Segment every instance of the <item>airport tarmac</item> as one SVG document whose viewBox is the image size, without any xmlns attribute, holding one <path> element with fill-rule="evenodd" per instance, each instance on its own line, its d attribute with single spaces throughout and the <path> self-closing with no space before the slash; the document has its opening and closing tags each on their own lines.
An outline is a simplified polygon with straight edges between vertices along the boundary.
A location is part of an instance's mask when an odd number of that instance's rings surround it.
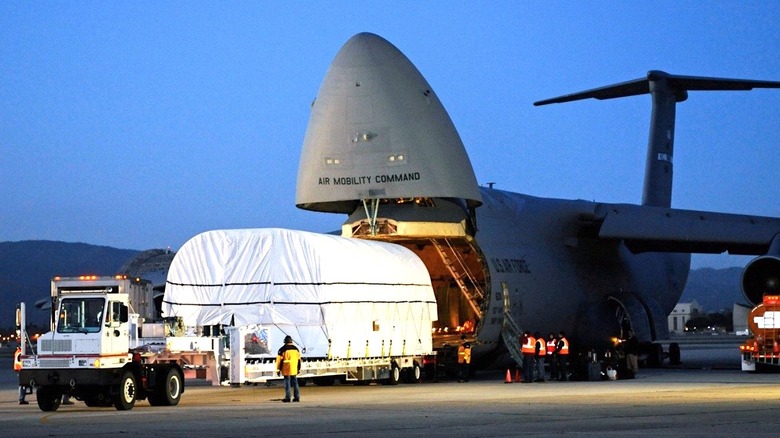
<svg viewBox="0 0 780 438">
<path fill-rule="evenodd" d="M 642 370 L 636 379 L 593 382 L 504 383 L 504 373 L 500 371 L 482 372 L 468 383 L 446 382 L 417 384 L 319 387 L 310 385 L 302 387 L 302 403 L 280 403 L 284 390 L 280 385 L 231 387 L 189 386 L 177 407 L 152 407 L 140 401 L 132 411 L 119 412 L 111 408 L 88 408 L 82 403 L 61 407 L 56 413 L 44 413 L 38 409 L 34 396 L 29 396 L 30 406 L 17 405 L 15 388 L 7 384 L 0 386 L 0 427 L 14 436 L 101 436 L 114 435 L 207 436 L 211 437 L 324 435 L 343 436 L 456 436 L 495 437 L 528 435 L 547 436 L 555 434 L 582 435 L 697 436 L 776 435 L 780 427 L 780 374 L 749 374 L 732 368 L 703 366 Z M 714 346 L 709 345 L 705 356 L 713 357 Z M 698 349 L 688 346 L 682 354 Z"/>
</svg>

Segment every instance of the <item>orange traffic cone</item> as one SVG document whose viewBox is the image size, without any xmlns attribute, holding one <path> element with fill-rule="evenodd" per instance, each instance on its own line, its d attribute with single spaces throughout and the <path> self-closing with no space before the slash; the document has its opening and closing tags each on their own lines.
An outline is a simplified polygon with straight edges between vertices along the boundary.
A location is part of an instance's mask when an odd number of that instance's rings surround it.
<svg viewBox="0 0 780 438">
<path fill-rule="evenodd" d="M 512 383 L 512 379 L 510 370 L 508 368 L 507 370 L 505 380 L 504 384 L 505 383 Z"/>
<path fill-rule="evenodd" d="M 515 377 L 514 381 L 515 383 L 519 383 L 522 382 L 521 374 L 520 372 L 520 368 L 516 369 Z"/>
</svg>

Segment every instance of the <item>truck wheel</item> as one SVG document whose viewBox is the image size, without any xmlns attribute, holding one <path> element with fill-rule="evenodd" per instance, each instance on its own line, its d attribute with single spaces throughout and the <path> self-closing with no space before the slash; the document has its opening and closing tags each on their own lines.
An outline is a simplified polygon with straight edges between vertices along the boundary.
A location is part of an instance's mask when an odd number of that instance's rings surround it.
<svg viewBox="0 0 780 438">
<path fill-rule="evenodd" d="M 136 399 L 136 395 L 137 389 L 135 377 L 131 371 L 126 370 L 122 375 L 117 393 L 114 398 L 114 405 L 117 410 L 131 410 L 134 406 Z"/>
<path fill-rule="evenodd" d="M 40 409 L 45 412 L 50 412 L 57 411 L 61 403 L 61 393 L 54 388 L 44 386 L 37 389 L 37 402 Z"/>
<path fill-rule="evenodd" d="M 164 386 L 161 386 L 155 389 L 154 393 L 150 394 L 148 398 L 150 405 L 155 406 L 176 406 L 180 401 L 183 390 L 182 380 L 180 375 L 176 369 L 170 368 L 167 373 Z"/>
</svg>

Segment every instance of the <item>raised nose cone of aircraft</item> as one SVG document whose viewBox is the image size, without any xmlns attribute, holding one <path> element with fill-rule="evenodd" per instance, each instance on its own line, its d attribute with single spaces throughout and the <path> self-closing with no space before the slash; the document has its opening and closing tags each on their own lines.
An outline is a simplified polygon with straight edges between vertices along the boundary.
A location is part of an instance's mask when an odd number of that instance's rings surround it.
<svg viewBox="0 0 780 438">
<path fill-rule="evenodd" d="M 471 206 L 481 205 L 481 198 L 472 167 L 461 140 L 449 116 L 432 88 L 409 59 L 385 39 L 371 33 L 360 33 L 348 40 L 338 53 L 330 66 L 313 104 L 300 161 L 297 184 L 296 205 L 304 209 L 329 212 L 352 213 L 362 200 L 422 197 L 463 199 Z"/>
</svg>

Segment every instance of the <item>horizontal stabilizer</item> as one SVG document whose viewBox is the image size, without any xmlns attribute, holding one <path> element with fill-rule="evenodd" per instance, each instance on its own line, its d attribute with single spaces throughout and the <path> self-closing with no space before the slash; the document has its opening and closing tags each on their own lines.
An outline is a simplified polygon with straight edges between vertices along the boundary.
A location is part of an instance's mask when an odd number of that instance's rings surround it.
<svg viewBox="0 0 780 438">
<path fill-rule="evenodd" d="M 607 86 L 535 102 L 534 106 L 538 106 L 555 103 L 561 103 L 590 98 L 602 100 L 650 93 L 650 83 L 654 81 L 665 80 L 669 88 L 675 91 L 678 96 L 678 102 L 685 100 L 686 91 L 715 91 L 738 90 L 750 90 L 754 88 L 780 88 L 780 81 L 768 81 L 733 79 L 674 75 L 661 71 L 653 70 L 648 72 L 647 77 Z"/>
</svg>

